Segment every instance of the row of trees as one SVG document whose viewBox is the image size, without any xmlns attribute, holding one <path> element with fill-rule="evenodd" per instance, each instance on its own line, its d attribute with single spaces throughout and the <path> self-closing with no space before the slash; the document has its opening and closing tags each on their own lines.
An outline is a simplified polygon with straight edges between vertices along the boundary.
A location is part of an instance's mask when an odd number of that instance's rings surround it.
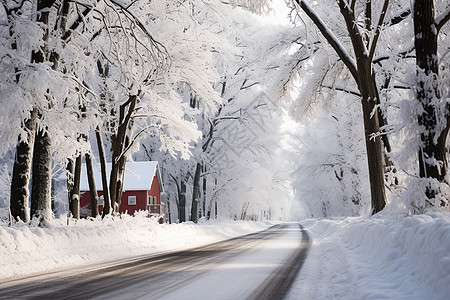
<svg viewBox="0 0 450 300">
<path fill-rule="evenodd" d="M 35 7 L 30 1 L 2 2 L 1 18 L 7 26 L 2 27 L 2 69 L 7 70 L 3 79 L 1 100 L 5 107 L 2 124 L 13 124 L 3 135 L 2 153 L 16 153 L 11 178 L 10 211 L 13 220 L 36 218 L 41 221 L 51 217 L 52 178 L 66 171 L 69 207 L 74 217 L 78 216 L 79 185 L 82 159 L 86 161 L 88 173 L 92 175 L 92 164 L 99 162 L 102 170 L 102 184 L 105 188 L 103 215 L 110 214 L 120 206 L 123 176 L 127 159 L 152 159 L 162 161 L 166 185 L 173 185 L 172 194 L 177 201 L 180 221 L 186 220 L 185 209 L 188 186 L 192 189 L 189 219 L 196 221 L 201 217 L 210 217 L 218 202 L 222 211 L 235 218 L 259 218 L 261 210 L 268 217 L 270 204 L 259 205 L 261 194 L 270 197 L 266 192 L 250 192 L 252 200 L 231 200 L 227 193 L 237 187 L 246 191 L 258 190 L 253 182 L 240 179 L 237 170 L 251 173 L 254 169 L 265 167 L 255 159 L 270 150 L 262 142 L 266 126 L 258 118 L 266 114 L 270 99 L 258 100 L 256 96 L 262 93 L 261 82 L 255 80 L 263 70 L 261 56 L 254 56 L 251 34 L 259 29 L 252 27 L 252 14 L 241 10 L 237 17 L 232 17 L 233 6 L 226 3 L 205 3 L 201 1 L 150 3 L 143 1 L 88 0 L 75 2 L 63 0 L 38 0 Z M 91 190 L 92 207 L 98 207 L 95 183 L 91 175 L 89 182 Z M 242 140 L 235 140 L 230 124 L 240 132 L 242 139 L 250 138 L 252 143 L 241 145 Z M 265 177 L 267 189 L 273 189 L 270 172 Z M 105 161 L 112 161 L 112 171 L 107 175 Z M 231 160 L 223 161 L 227 151 L 236 155 Z M 27 206 L 31 195 L 31 209 Z M 31 181 L 31 193 L 27 190 Z M 99 213 L 94 208 L 93 216 Z M 250 168 L 249 160 L 254 162 Z"/>
<path fill-rule="evenodd" d="M 309 139 L 300 136 L 300 149 L 291 156 L 298 166 L 296 188 L 305 190 L 305 183 L 317 174 L 329 174 L 343 200 L 344 213 L 360 214 L 365 203 L 365 184 L 370 186 L 371 212 L 381 211 L 387 203 L 386 186 L 392 191 L 406 183 L 411 187 L 420 186 L 424 201 L 411 202 L 419 212 L 429 207 L 449 206 L 446 199 L 447 181 L 446 139 L 448 132 L 448 88 L 445 84 L 448 68 L 443 58 L 450 11 L 442 2 L 435 9 L 433 1 L 391 1 L 325 0 L 312 3 L 302 0 L 291 1 L 291 16 L 295 27 L 281 26 L 255 14 L 270 14 L 271 1 L 235 1 L 216 3 L 192 0 L 159 2 L 102 0 L 69 1 L 65 0 L 40 0 L 32 1 L 2 1 L 0 17 L 3 22 L 0 37 L 2 77 L 0 100 L 4 109 L 1 115 L 3 125 L 1 154 L 14 153 L 15 158 L 11 178 L 10 211 L 14 219 L 29 220 L 28 189 L 31 180 L 31 216 L 40 219 L 51 218 L 51 178 L 63 169 L 67 172 L 70 209 L 75 217 L 79 192 L 79 181 L 82 156 L 90 168 L 98 161 L 102 167 L 102 183 L 105 188 L 105 215 L 119 208 L 122 191 L 122 180 L 127 158 L 160 160 L 169 198 L 176 204 L 178 221 L 208 218 L 218 210 L 233 218 L 287 217 L 290 194 L 280 196 L 280 190 L 288 190 L 287 166 L 277 160 L 277 156 L 287 156 L 279 134 L 285 107 L 297 121 L 304 121 L 321 100 L 327 100 L 326 108 L 320 110 L 336 132 L 330 141 L 337 144 L 337 153 L 322 156 L 307 149 Z M 94 181 L 90 179 L 93 207 L 97 207 Z M 112 173 L 106 174 L 105 161 L 112 161 Z M 279 103 L 279 107 L 272 106 L 274 99 L 290 99 Z M 321 211 L 330 214 L 326 205 L 319 205 Z M 367 159 L 361 154 L 363 141 Z M 356 99 L 360 99 L 360 108 L 354 105 Z M 353 130 L 359 123 L 363 130 Z"/>
<path fill-rule="evenodd" d="M 154 38 L 149 28 L 157 29 L 162 24 L 152 24 L 152 16 L 183 13 L 186 19 L 189 10 L 174 3 L 154 5 L 154 15 L 146 15 L 152 8 L 138 2 L 108 1 L 87 1 L 83 2 L 38 0 L 36 8 L 30 1 L 6 1 L 2 3 L 2 18 L 7 26 L 2 26 L 2 69 L 6 70 L 2 85 L 2 102 L 6 108 L 2 123 L 14 125 L 5 134 L 4 151 L 8 151 L 18 136 L 11 185 L 10 209 L 13 219 L 29 220 L 28 197 L 28 187 L 31 177 L 31 216 L 42 220 L 51 217 L 51 185 L 54 163 L 59 162 L 66 166 L 68 178 L 69 202 L 77 203 L 79 195 L 79 180 L 82 155 L 86 155 L 87 162 L 91 162 L 90 134 L 95 132 L 96 145 L 103 171 L 103 184 L 110 193 L 105 193 L 104 215 L 119 207 L 122 190 L 122 180 L 127 156 L 139 145 L 138 140 L 152 129 L 164 137 L 162 147 L 187 153 L 190 142 L 198 136 L 195 127 L 183 119 L 181 100 L 176 91 L 176 85 L 187 80 L 194 86 L 200 95 L 210 95 L 203 102 L 209 105 L 220 100 L 211 86 L 204 82 L 202 76 L 214 78 L 212 70 L 208 70 L 209 64 L 189 58 L 193 65 L 183 61 L 183 57 L 170 56 L 166 48 Z M 184 45 L 196 50 L 196 54 L 210 52 L 190 36 L 183 39 Z M 107 159 L 113 163 L 108 179 L 104 166 Z M 76 216 L 76 205 L 71 205 L 72 213 Z M 112 151 L 105 151 L 104 146 Z"/>
<path fill-rule="evenodd" d="M 258 23 L 260 19 L 248 12 L 235 11 L 236 19 L 227 19 L 216 22 L 208 30 L 223 41 L 232 37 L 239 44 L 224 51 L 214 51 L 214 65 L 220 77 L 214 85 L 215 89 L 222 99 L 222 103 L 213 107 L 205 107 L 202 103 L 202 99 L 189 84 L 179 88 L 189 106 L 187 116 L 195 121 L 201 133 L 201 139 L 193 145 L 192 156 L 187 160 L 158 151 L 159 145 L 153 138 L 141 142 L 146 153 L 139 152 L 134 155 L 135 159 L 156 159 L 163 163 L 165 182 L 170 204 L 178 209 L 172 209 L 179 221 L 191 220 L 196 222 L 200 218 L 210 218 L 219 211 L 222 215 L 237 219 L 253 219 L 266 218 L 270 215 L 276 218 L 287 218 L 288 196 L 278 192 L 281 197 L 276 197 L 274 190 L 285 188 L 280 173 L 271 173 L 284 167 L 280 164 L 268 167 L 267 162 L 275 160 L 279 128 L 282 122 L 279 110 L 263 91 L 265 77 L 270 70 L 265 69 L 265 54 L 285 28 L 279 27 L 266 34 L 259 33 L 260 39 L 256 40 L 251 37 L 259 30 Z M 255 175 L 258 171 L 261 175 L 260 180 L 255 180 Z"/>
<path fill-rule="evenodd" d="M 308 54 L 308 60 L 325 70 L 307 104 L 303 103 L 296 108 L 301 111 L 310 108 L 313 99 L 317 99 L 314 93 L 329 95 L 331 90 L 348 98 L 359 97 L 361 102 L 370 191 L 372 213 L 380 212 L 387 205 L 385 186 L 391 187 L 386 179 L 395 176 L 393 183 L 398 183 L 399 173 L 405 172 L 410 183 L 406 187 L 415 192 L 407 194 L 406 206 L 411 207 L 417 212 L 422 212 L 429 208 L 448 207 L 447 148 L 447 139 L 449 125 L 448 88 L 445 84 L 446 75 L 441 75 L 440 71 L 448 75 L 448 65 L 445 61 L 445 42 L 448 38 L 448 32 L 443 31 L 450 17 L 450 7 L 444 3 L 440 3 L 436 9 L 433 1 L 416 0 L 412 3 L 399 1 L 363 1 L 351 0 L 321 1 L 310 5 L 309 1 L 292 1 L 299 13 L 303 12 L 308 18 L 298 15 L 311 28 L 317 28 L 324 40 L 318 35 L 315 40 L 304 40 L 312 48 Z M 335 77 L 329 76 L 333 68 L 341 68 L 342 63 L 351 76 L 353 83 L 342 73 Z M 335 55 L 328 51 L 329 59 L 324 64 L 324 60 L 310 58 L 330 46 Z M 399 96 L 408 99 L 399 105 Z M 330 114 L 336 119 L 336 110 Z M 334 175 L 340 181 L 339 172 Z M 336 7 L 332 14 L 330 7 Z M 382 98 L 387 94 L 392 98 Z M 439 43 L 444 44 L 439 49 Z M 415 151 L 415 157 L 410 153 Z M 419 192 L 417 186 L 422 187 Z"/>
</svg>

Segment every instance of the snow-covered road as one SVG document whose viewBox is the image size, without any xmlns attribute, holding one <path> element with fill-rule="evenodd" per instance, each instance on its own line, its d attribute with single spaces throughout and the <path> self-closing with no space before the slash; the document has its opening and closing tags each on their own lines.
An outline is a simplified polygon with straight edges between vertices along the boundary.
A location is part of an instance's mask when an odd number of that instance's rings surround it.
<svg viewBox="0 0 450 300">
<path fill-rule="evenodd" d="M 81 273 L 66 272 L 53 274 L 43 277 L 28 279 L 9 283 L 0 287 L 0 299 L 159 299 L 279 299 L 284 296 L 303 262 L 309 247 L 309 237 L 297 223 L 278 224 L 264 231 L 188 250 L 130 260 L 114 265 Z"/>
</svg>

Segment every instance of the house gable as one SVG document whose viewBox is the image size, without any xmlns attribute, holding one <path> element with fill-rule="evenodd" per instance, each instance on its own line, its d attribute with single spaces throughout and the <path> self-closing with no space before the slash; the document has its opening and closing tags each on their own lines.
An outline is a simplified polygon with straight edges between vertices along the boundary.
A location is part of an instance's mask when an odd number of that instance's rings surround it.
<svg viewBox="0 0 450 300">
<path fill-rule="evenodd" d="M 159 208 L 161 204 L 161 195 L 163 188 L 158 162 L 154 161 L 150 162 L 127 162 L 124 178 L 124 183 L 123 192 L 119 209 L 119 213 L 125 213 L 132 214 L 136 211 L 141 210 L 148 210 L 152 212 L 156 211 L 156 206 Z M 91 207 L 89 189 L 86 173 L 85 164 L 82 169 L 80 189 L 81 193 L 81 199 L 80 204 L 83 211 L 90 211 Z M 99 196 L 103 196 L 103 189 L 102 185 L 100 167 L 97 165 L 93 167 L 94 171 L 94 176 L 96 183 Z M 107 173 L 111 168 L 111 164 L 107 164 Z M 99 204 L 99 211 L 102 212 L 103 206 Z M 131 196 L 133 201 L 130 204 L 128 200 Z"/>
</svg>

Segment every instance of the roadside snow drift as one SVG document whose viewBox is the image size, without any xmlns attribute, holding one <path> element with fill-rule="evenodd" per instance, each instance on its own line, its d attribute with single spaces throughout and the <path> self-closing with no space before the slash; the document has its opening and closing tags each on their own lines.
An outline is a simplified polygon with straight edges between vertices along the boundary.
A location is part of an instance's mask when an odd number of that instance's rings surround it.
<svg viewBox="0 0 450 300">
<path fill-rule="evenodd" d="M 287 299 L 370 299 L 447 300 L 450 293 L 450 214 L 430 214 L 417 216 L 396 217 L 379 215 L 368 218 L 348 218 L 336 220 L 306 220 L 301 223 L 310 235 L 312 242 L 307 258 L 295 282 Z M 135 217 L 124 215 L 116 218 L 86 220 L 56 219 L 43 228 L 19 223 L 9 228 L 5 223 L 0 226 L 0 282 L 31 275 L 59 270 L 81 271 L 85 268 L 96 267 L 137 256 L 193 247 L 265 229 L 274 224 L 261 222 L 210 221 L 199 224 L 188 223 L 178 224 L 158 224 L 156 220 L 139 215 Z"/>
<path fill-rule="evenodd" d="M 312 244 L 308 258 L 300 273 L 288 299 L 401 299 L 449 299 L 450 291 L 450 214 L 432 214 L 419 216 L 397 217 L 348 218 L 341 220 L 309 220 L 302 223 L 312 237 Z"/>
<path fill-rule="evenodd" d="M 75 273 L 81 268 L 128 258 L 140 255 L 156 254 L 160 252 L 189 248 L 265 229 L 273 224 L 261 222 L 210 221 L 198 226 L 191 222 L 179 224 L 159 224 L 155 218 L 148 218 L 144 216 L 135 216 L 124 215 L 105 219 L 86 219 L 76 220 L 58 219 L 51 222 L 45 227 L 30 226 L 21 222 L 10 228 L 4 224 L 0 226 L 0 282 L 46 272 L 73 268 Z"/>
</svg>

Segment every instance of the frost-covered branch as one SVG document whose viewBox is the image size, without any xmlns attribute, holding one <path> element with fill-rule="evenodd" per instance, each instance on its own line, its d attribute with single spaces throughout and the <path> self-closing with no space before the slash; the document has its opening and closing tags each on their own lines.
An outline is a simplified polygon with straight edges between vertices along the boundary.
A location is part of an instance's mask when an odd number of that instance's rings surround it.
<svg viewBox="0 0 450 300">
<path fill-rule="evenodd" d="M 85 8 L 81 13 L 77 8 L 78 13 L 78 17 L 77 18 L 64 33 L 62 37 L 63 40 L 66 41 L 70 38 L 71 34 L 77 29 L 80 24 L 84 23 L 85 18 L 89 15 L 90 12 L 94 10 L 94 7 L 86 4 L 80 3 L 77 1 L 67 1 L 67 3 L 72 2 L 76 4 L 77 6 L 79 5 L 84 7 Z"/>
<path fill-rule="evenodd" d="M 356 65 L 353 59 L 341 43 L 333 33 L 326 25 L 317 13 L 308 5 L 306 1 L 302 0 L 294 0 L 298 5 L 308 16 L 314 23 L 327 40 L 350 71 L 352 75 L 358 83 L 358 77 L 357 72 Z"/>
<path fill-rule="evenodd" d="M 142 31 L 143 32 L 149 37 L 151 41 L 153 46 L 158 49 L 158 48 L 163 49 L 166 54 L 168 52 L 167 51 L 163 45 L 154 39 L 152 35 L 147 29 L 145 26 L 135 14 L 129 10 L 129 6 L 124 6 L 120 1 L 114 0 L 109 0 L 111 3 L 119 7 L 124 13 L 124 14 L 129 16 Z"/>
<path fill-rule="evenodd" d="M 411 9 L 409 8 L 407 8 L 398 15 L 394 17 L 391 18 L 388 22 L 384 23 L 384 26 L 392 26 L 400 23 L 404 20 L 410 15 L 411 15 Z"/>
<path fill-rule="evenodd" d="M 387 10 L 389 2 L 389 0 L 385 0 L 383 6 L 379 19 L 376 29 L 375 34 L 373 38 L 370 43 L 369 50 L 369 62 L 372 61 L 375 50 L 378 40 L 379 37 L 381 33 L 382 23 L 383 25 L 384 20 Z"/>
<path fill-rule="evenodd" d="M 412 45 L 412 47 L 408 49 L 397 54 L 396 56 L 403 58 L 415 58 L 415 55 L 408 55 L 408 54 L 413 52 L 415 48 Z M 380 64 L 382 61 L 390 59 L 393 55 L 383 55 L 374 59 L 373 62 L 375 64 Z"/>
</svg>

